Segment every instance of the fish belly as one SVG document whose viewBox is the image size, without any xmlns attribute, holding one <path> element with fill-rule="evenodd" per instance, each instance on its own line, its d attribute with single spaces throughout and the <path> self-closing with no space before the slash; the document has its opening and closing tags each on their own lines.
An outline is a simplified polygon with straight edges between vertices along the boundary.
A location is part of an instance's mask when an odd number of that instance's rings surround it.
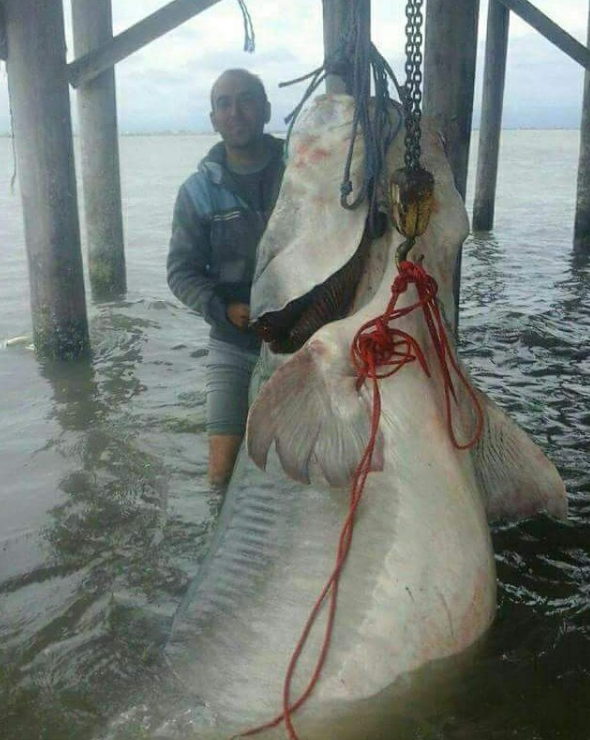
<svg viewBox="0 0 590 740">
<path fill-rule="evenodd" d="M 356 707 L 383 699 L 391 709 L 390 687 L 410 685 L 408 677 L 421 668 L 464 651 L 480 637 L 492 620 L 495 604 L 495 574 L 488 527 L 475 484 L 468 453 L 458 456 L 451 446 L 433 403 L 407 404 L 407 416 L 388 417 L 389 400 L 386 396 L 381 427 L 385 438 L 385 462 L 383 472 L 370 474 L 356 517 L 352 547 L 341 578 L 336 619 L 329 653 L 319 682 L 309 700 L 296 716 L 310 727 L 335 726 Z M 213 725 L 223 735 L 252 727 L 280 713 L 283 682 L 289 661 L 313 606 L 333 570 L 340 533 L 349 509 L 349 492 L 299 484 L 286 478 L 272 450 L 266 472 L 257 469 L 242 449 L 211 552 L 178 613 L 167 652 L 174 669 L 187 689 L 208 707 Z M 293 678 L 292 694 L 294 701 L 306 687 L 322 647 L 327 611 L 325 607 L 310 635 Z M 401 384 L 395 391 L 405 396 L 411 389 Z"/>
</svg>

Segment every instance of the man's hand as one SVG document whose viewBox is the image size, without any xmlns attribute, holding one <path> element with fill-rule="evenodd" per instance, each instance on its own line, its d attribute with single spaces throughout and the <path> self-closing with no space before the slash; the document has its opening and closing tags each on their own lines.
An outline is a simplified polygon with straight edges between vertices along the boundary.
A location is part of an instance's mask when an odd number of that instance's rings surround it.
<svg viewBox="0 0 590 740">
<path fill-rule="evenodd" d="M 226 312 L 229 320 L 236 328 L 247 329 L 250 317 L 250 308 L 248 304 L 242 303 L 232 303 L 228 305 Z"/>
</svg>

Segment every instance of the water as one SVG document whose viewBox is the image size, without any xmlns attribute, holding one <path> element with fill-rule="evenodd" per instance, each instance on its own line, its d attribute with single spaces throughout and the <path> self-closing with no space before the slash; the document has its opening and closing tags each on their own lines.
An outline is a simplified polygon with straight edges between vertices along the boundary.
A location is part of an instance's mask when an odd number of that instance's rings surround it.
<svg viewBox="0 0 590 740">
<path fill-rule="evenodd" d="M 120 718 L 108 732 L 119 740 L 151 736 L 164 717 L 152 695 L 169 696 L 173 691 L 156 662 L 171 617 L 205 549 L 219 503 L 207 493 L 203 381 L 206 327 L 170 297 L 164 267 L 174 193 L 212 142 L 212 137 L 124 137 L 121 150 L 129 292 L 125 302 L 89 307 L 94 356 L 92 362 L 69 365 L 39 362 L 25 344 L 0 348 L 0 737 L 4 740 L 83 740 L 103 734 L 113 718 Z M 541 516 L 521 524 L 495 527 L 494 538 L 500 587 L 498 615 L 485 646 L 457 691 L 452 708 L 420 730 L 420 740 L 590 739 L 590 472 L 588 431 L 590 424 L 589 261 L 571 250 L 578 138 L 577 132 L 504 132 L 495 234 L 470 239 L 465 251 L 461 318 L 463 355 L 477 383 L 520 422 L 553 459 L 567 484 L 571 515 L 566 525 Z M 0 277 L 0 340 L 30 333 L 27 276 L 18 193 L 10 195 L 11 142 L 0 138 L 0 245 L 3 255 Z"/>
</svg>

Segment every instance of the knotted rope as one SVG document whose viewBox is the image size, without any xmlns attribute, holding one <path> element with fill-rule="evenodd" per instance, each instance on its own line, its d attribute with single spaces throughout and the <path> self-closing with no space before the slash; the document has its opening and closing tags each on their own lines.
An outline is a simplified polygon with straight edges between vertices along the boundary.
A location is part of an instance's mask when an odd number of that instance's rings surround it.
<svg viewBox="0 0 590 740">
<path fill-rule="evenodd" d="M 395 321 L 421 308 L 442 375 L 448 433 L 454 446 L 460 450 L 470 449 L 477 443 L 483 428 L 483 412 L 474 390 L 462 371 L 450 346 L 444 324 L 436 298 L 438 290 L 436 280 L 426 272 L 422 265 L 402 261 L 391 289 L 391 298 L 383 314 L 363 325 L 356 334 L 351 349 L 351 358 L 358 375 L 357 389 L 368 379 L 373 380 L 373 389 L 377 388 L 375 381 L 393 375 L 406 364 L 417 360 L 427 376 L 431 376 L 424 354 L 415 338 L 390 324 Z M 475 424 L 470 439 L 461 443 L 456 436 L 453 421 L 453 403 L 458 404 L 457 395 L 450 370 L 467 392 L 475 412 Z M 416 301 L 402 308 L 397 308 L 397 300 L 413 284 L 419 297 Z"/>
</svg>

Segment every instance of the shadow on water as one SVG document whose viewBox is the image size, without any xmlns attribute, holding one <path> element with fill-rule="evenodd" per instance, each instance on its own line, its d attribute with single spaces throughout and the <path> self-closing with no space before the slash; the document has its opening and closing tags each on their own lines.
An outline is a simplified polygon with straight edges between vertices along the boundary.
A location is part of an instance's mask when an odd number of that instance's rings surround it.
<svg viewBox="0 0 590 740">
<path fill-rule="evenodd" d="M 168 633 L 171 619 L 190 575 L 178 565 L 186 560 L 197 561 L 200 543 L 212 524 L 202 513 L 189 525 L 168 512 L 170 463 L 144 445 L 145 424 L 157 424 L 142 405 L 133 403 L 146 390 L 139 376 L 147 334 L 157 329 L 147 321 L 116 310 L 104 310 L 93 327 L 95 354 L 92 360 L 75 363 L 43 362 L 38 369 L 52 391 L 50 416 L 58 423 L 58 434 L 48 441 L 45 450 L 65 461 L 66 474 L 58 481 L 59 503 L 51 508 L 37 537 L 44 556 L 38 566 L 26 573 L 0 584 L 3 633 L 12 636 L 0 646 L 0 718 L 2 740 L 88 738 L 118 709 L 122 709 L 145 684 L 159 681 L 155 660 Z M 19 621 L 25 608 L 26 623 Z"/>
</svg>

